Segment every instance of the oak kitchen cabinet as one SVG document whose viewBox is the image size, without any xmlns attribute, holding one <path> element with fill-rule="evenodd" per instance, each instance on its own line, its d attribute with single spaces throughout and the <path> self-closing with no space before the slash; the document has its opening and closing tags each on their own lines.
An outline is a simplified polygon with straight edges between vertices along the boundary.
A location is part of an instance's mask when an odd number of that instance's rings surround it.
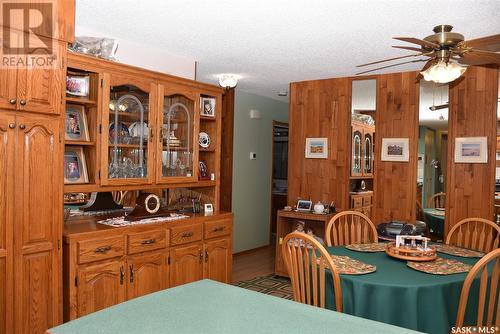
<svg viewBox="0 0 500 334">
<path fill-rule="evenodd" d="M 64 232 L 64 320 L 71 320 L 124 301 L 167 288 L 206 278 L 228 283 L 231 281 L 232 261 L 232 213 L 218 213 L 212 216 L 196 216 L 176 221 L 115 228 L 95 223 L 95 217 L 81 217 L 67 225 Z"/>
</svg>

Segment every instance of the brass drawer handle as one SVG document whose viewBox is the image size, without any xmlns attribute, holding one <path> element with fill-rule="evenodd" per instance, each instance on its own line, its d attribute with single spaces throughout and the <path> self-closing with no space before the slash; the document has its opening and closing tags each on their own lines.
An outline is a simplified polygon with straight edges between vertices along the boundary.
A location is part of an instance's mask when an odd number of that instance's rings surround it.
<svg viewBox="0 0 500 334">
<path fill-rule="evenodd" d="M 99 247 L 94 250 L 94 253 L 105 253 L 113 248 L 112 247 L 111 245 L 106 245 L 108 246 Z"/>
<path fill-rule="evenodd" d="M 154 239 L 149 239 L 141 241 L 141 244 L 144 245 L 153 244 L 157 241 Z"/>
<path fill-rule="evenodd" d="M 192 232 L 186 232 L 182 234 L 181 237 L 184 238 L 188 238 L 193 236 L 195 234 Z"/>
<path fill-rule="evenodd" d="M 226 228 L 223 226 L 219 227 L 217 227 L 212 230 L 212 232 L 220 232 L 224 230 Z"/>
</svg>

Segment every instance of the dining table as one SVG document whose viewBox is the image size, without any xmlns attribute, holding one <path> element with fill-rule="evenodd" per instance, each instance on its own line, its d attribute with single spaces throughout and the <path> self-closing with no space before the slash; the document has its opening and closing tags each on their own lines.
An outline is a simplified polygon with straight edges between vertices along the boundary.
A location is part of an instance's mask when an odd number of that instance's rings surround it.
<svg viewBox="0 0 500 334">
<path fill-rule="evenodd" d="M 444 235 L 445 213 L 444 209 L 428 208 L 424 208 L 424 213 L 427 224 L 430 232 L 442 238 Z"/>
<path fill-rule="evenodd" d="M 361 252 L 348 249 L 343 246 L 327 247 L 328 252 L 333 255 L 347 256 L 351 258 L 376 267 L 375 272 L 359 275 L 340 274 L 343 299 L 343 312 L 360 317 L 433 334 L 448 334 L 455 323 L 462 286 L 468 273 L 460 273 L 445 275 L 430 274 L 412 269 L 407 265 L 407 261 L 398 259 L 390 256 L 384 252 Z M 465 319 L 465 323 L 475 323 L 474 312 L 477 308 L 477 302 L 479 294 L 479 282 L 477 278 L 472 285 Z M 454 256 L 442 253 L 437 253 L 438 257 L 455 260 L 473 266 L 480 258 L 474 258 Z M 326 294 L 326 308 L 335 309 L 331 274 L 326 281 L 328 287 Z"/>
<path fill-rule="evenodd" d="M 140 333 L 157 334 L 179 333 L 230 334 L 287 333 L 313 334 L 324 333 L 346 333 L 353 334 L 370 333 L 374 334 L 419 333 L 415 331 L 320 308 L 206 279 L 153 293 L 119 304 L 74 320 L 48 330 L 50 334 L 117 334 Z"/>
</svg>

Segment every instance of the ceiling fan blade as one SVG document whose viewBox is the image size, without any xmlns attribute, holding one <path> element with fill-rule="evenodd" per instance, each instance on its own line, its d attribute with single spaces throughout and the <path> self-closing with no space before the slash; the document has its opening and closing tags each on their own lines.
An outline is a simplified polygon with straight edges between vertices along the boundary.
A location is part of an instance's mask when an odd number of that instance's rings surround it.
<svg viewBox="0 0 500 334">
<path fill-rule="evenodd" d="M 398 63 L 381 67 L 357 73 L 354 75 L 359 75 L 375 71 L 383 69 L 397 66 L 410 63 L 413 63 L 427 61 L 427 59 L 416 59 L 418 60 L 414 60 L 403 62 Z"/>
<path fill-rule="evenodd" d="M 412 47 L 400 46 L 391 46 L 394 48 L 402 49 L 407 50 L 419 52 L 421 52 L 426 51 L 421 48 Z"/>
<path fill-rule="evenodd" d="M 434 105 L 428 108 L 432 111 L 434 111 L 448 108 L 449 107 L 449 103 L 445 103 L 447 104 L 435 105 Z"/>
<path fill-rule="evenodd" d="M 459 63 L 469 65 L 475 65 L 496 64 L 500 64 L 500 53 L 490 52 L 491 51 L 477 50 L 473 49 L 469 51 L 462 54 L 458 61 Z"/>
<path fill-rule="evenodd" d="M 424 40 L 415 38 L 407 37 L 393 37 L 393 39 L 394 39 L 407 42 L 410 43 L 420 45 L 425 48 L 428 49 L 433 49 L 441 47 L 438 44 Z"/>
<path fill-rule="evenodd" d="M 360 65 L 355 66 L 357 67 L 362 67 L 366 66 L 380 63 L 394 60 L 406 58 L 411 57 L 421 56 L 427 54 L 421 53 L 417 54 L 414 54 L 402 56 L 391 58 L 386 59 L 378 61 L 368 63 Z"/>
<path fill-rule="evenodd" d="M 469 40 L 462 42 L 465 47 L 480 49 L 484 49 L 484 50 L 496 52 L 496 51 L 500 51 L 500 34 L 489 36 L 488 36 L 471 40 Z"/>
</svg>

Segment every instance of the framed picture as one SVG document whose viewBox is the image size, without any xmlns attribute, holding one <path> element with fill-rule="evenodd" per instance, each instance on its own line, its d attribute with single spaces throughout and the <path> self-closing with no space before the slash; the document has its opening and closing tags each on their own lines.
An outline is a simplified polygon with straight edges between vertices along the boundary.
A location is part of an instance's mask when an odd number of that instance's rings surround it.
<svg viewBox="0 0 500 334">
<path fill-rule="evenodd" d="M 328 157 L 328 138 L 306 138 L 306 142 L 305 155 L 306 158 L 312 158 L 327 159 Z"/>
<path fill-rule="evenodd" d="M 215 115 L 216 99 L 211 97 L 201 97 L 201 114 L 202 116 L 215 117 Z"/>
<path fill-rule="evenodd" d="M 85 160 L 85 156 L 82 147 L 66 147 L 64 155 L 64 184 L 83 183 L 88 183 L 89 181 L 87 172 L 87 168 Z"/>
<path fill-rule="evenodd" d="M 87 120 L 84 106 L 71 104 L 66 104 L 65 121 L 65 140 L 85 141 L 89 141 L 89 135 L 88 131 Z"/>
<path fill-rule="evenodd" d="M 80 76 L 68 75 L 66 78 L 66 93 L 70 95 L 81 97 L 87 97 L 89 94 L 89 87 L 90 77 L 88 76 Z"/>
<path fill-rule="evenodd" d="M 409 138 L 382 138 L 381 160 L 384 161 L 405 162 L 409 162 Z"/>
<path fill-rule="evenodd" d="M 487 137 L 461 137 L 455 139 L 455 153 L 454 151 L 455 159 L 455 163 L 488 163 L 487 144 Z"/>
<path fill-rule="evenodd" d="M 297 205 L 297 211 L 307 212 L 311 211 L 312 207 L 312 201 L 308 200 L 298 200 Z"/>
<path fill-rule="evenodd" d="M 202 180 L 210 180 L 211 178 L 208 168 L 205 162 L 203 161 L 199 161 L 199 179 Z"/>
</svg>

